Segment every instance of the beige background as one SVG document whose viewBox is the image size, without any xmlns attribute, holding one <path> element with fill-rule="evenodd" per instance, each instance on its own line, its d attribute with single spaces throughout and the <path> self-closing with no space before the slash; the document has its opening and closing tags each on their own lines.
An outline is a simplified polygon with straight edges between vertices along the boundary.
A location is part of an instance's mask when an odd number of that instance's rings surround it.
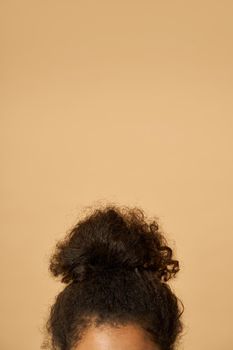
<svg viewBox="0 0 233 350">
<path fill-rule="evenodd" d="M 119 0 L 115 1 L 65 0 L 1 0 L 1 136 L 1 230 L 0 349 L 5 350 L 24 350 L 39 349 L 42 339 L 40 330 L 47 308 L 64 285 L 51 279 L 47 271 L 48 257 L 55 243 L 76 220 L 78 212 L 85 206 L 104 200 L 130 205 L 140 205 L 150 215 L 157 215 L 180 261 L 181 271 L 172 285 L 185 305 L 185 332 L 180 349 L 193 350 L 229 350 L 233 348 L 232 316 L 233 279 L 232 274 L 233 224 L 232 215 L 233 193 L 233 99 L 233 1 L 196 1 Z"/>
</svg>

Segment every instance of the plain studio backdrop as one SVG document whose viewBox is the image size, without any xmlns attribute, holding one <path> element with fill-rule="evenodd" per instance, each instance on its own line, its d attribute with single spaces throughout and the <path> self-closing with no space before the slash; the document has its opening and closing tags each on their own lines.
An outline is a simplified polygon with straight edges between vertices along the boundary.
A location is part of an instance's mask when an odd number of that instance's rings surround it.
<svg viewBox="0 0 233 350">
<path fill-rule="evenodd" d="M 0 350 L 28 350 L 40 348 L 42 337 L 40 330 L 46 316 L 47 309 L 64 285 L 52 279 L 47 271 L 49 255 L 55 243 L 76 221 L 79 212 L 85 206 L 104 200 L 126 205 L 140 205 L 150 216 L 157 215 L 180 263 L 181 270 L 171 285 L 185 305 L 184 319 L 185 327 L 181 350 L 229 350 L 233 348 L 232 316 L 233 312 L 233 276 L 232 272 L 233 226 L 232 214 L 233 196 L 233 2 L 224 0 L 161 1 L 153 0 L 55 0 L 2 0 L 1 5 L 1 146 L 1 231 Z"/>
</svg>

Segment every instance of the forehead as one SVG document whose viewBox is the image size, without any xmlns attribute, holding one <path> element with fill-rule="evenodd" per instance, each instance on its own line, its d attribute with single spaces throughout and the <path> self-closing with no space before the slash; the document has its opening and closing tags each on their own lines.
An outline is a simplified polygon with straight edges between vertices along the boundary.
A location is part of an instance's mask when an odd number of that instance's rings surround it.
<svg viewBox="0 0 233 350">
<path fill-rule="evenodd" d="M 139 327 L 132 325 L 128 325 L 123 327 L 117 328 L 109 326 L 94 327 L 90 327 L 84 335 L 81 341 L 75 350 L 160 350 L 158 346 L 150 341 L 148 337 L 144 331 Z"/>
</svg>

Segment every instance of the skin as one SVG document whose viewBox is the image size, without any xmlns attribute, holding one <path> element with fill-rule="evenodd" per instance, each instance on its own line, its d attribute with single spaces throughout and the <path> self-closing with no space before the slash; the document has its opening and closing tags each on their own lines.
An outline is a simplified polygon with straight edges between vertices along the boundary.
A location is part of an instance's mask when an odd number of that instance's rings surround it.
<svg viewBox="0 0 233 350">
<path fill-rule="evenodd" d="M 75 350 L 161 350 L 155 343 L 150 340 L 143 329 L 137 326 L 133 325 L 128 325 L 118 328 L 107 326 L 102 326 L 97 328 L 93 326 L 89 328 L 83 337 L 81 341 Z"/>
</svg>

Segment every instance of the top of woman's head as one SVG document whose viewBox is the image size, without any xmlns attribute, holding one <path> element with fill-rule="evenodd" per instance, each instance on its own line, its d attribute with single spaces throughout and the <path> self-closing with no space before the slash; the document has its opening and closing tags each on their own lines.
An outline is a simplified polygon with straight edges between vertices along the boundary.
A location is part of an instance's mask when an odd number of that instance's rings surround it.
<svg viewBox="0 0 233 350">
<path fill-rule="evenodd" d="M 57 242 L 55 250 L 50 259 L 50 271 L 55 276 L 60 276 L 62 282 L 67 284 L 66 288 L 57 296 L 54 304 L 51 308 L 50 315 L 46 325 L 51 338 L 51 344 L 49 348 L 63 350 L 70 350 L 81 338 L 86 328 L 93 324 L 97 326 L 103 324 L 122 325 L 132 323 L 139 324 L 162 350 L 173 350 L 178 334 L 182 332 L 182 324 L 180 318 L 182 312 L 178 304 L 178 299 L 166 282 L 179 271 L 179 262 L 173 258 L 173 253 L 160 229 L 157 219 L 148 219 L 142 209 L 135 207 L 131 208 L 109 204 L 94 209 L 78 221 L 61 241 Z"/>
<path fill-rule="evenodd" d="M 172 250 L 167 244 L 165 238 L 160 231 L 158 226 L 158 222 L 147 220 L 145 214 L 142 209 L 136 208 L 121 207 L 110 205 L 105 207 L 96 209 L 75 225 L 63 241 L 57 242 L 56 251 L 51 260 L 50 269 L 54 276 L 62 275 L 62 282 L 81 281 L 85 276 L 86 278 L 89 271 L 96 271 L 99 269 L 117 268 L 130 269 L 138 268 L 150 271 L 161 280 L 167 281 L 179 271 L 179 265 L 178 261 L 172 258 Z"/>
</svg>

